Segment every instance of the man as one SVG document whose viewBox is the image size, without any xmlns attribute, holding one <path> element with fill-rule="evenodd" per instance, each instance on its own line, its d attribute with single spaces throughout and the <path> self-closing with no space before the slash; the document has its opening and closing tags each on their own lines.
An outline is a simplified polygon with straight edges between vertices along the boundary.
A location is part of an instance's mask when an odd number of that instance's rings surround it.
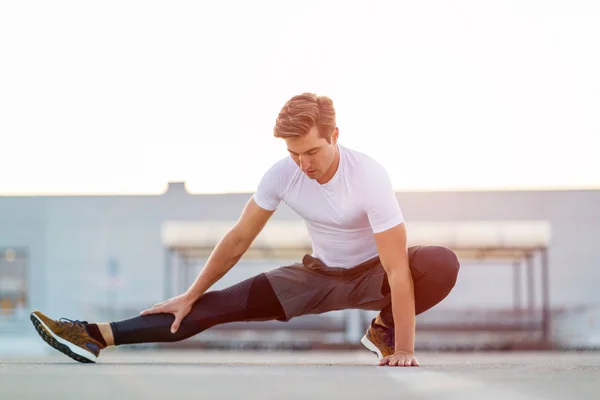
<svg viewBox="0 0 600 400">
<path fill-rule="evenodd" d="M 454 286 L 459 268 L 457 257 L 449 248 L 435 246 L 419 246 L 407 248 L 407 232 L 402 213 L 385 169 L 368 155 L 340 146 L 334 106 L 330 98 L 305 93 L 291 98 L 280 111 L 274 129 L 274 136 L 285 141 L 289 155 L 274 164 L 264 175 L 255 193 L 246 205 L 239 219 L 214 249 L 201 273 L 186 292 L 156 305 L 127 320 L 97 324 L 65 319 L 54 320 L 37 311 L 30 318 L 41 337 L 53 347 L 80 362 L 95 362 L 101 350 L 107 346 L 183 340 L 216 325 L 236 321 L 289 320 L 297 316 L 351 308 L 380 311 L 360 342 L 379 357 L 379 365 L 400 366 L 419 366 L 414 349 L 416 315 L 429 309 L 444 299 Z M 302 262 L 263 273 L 222 290 L 207 291 L 236 264 L 266 224 L 282 201 L 305 220 L 313 244 L 313 254 L 304 256 Z"/>
</svg>

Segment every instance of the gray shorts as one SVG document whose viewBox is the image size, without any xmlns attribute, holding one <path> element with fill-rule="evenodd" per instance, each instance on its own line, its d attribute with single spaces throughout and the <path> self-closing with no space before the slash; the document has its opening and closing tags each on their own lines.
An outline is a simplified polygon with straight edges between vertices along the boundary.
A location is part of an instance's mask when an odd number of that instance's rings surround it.
<svg viewBox="0 0 600 400">
<path fill-rule="evenodd" d="M 319 260 L 309 255 L 304 255 L 302 262 L 268 271 L 266 275 L 285 313 L 286 320 L 302 315 L 311 314 L 318 314 L 326 312 L 347 309 L 358 309 L 379 311 L 391 302 L 391 297 L 389 293 L 384 295 L 383 290 L 386 274 L 378 257 L 367 261 L 351 268 L 328 267 Z"/>
</svg>

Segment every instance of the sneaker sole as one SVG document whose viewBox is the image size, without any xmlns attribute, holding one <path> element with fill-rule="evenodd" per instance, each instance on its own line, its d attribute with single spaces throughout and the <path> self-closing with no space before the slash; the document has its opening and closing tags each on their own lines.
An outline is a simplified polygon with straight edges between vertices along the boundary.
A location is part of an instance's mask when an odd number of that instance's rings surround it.
<svg viewBox="0 0 600 400">
<path fill-rule="evenodd" d="M 95 355 L 57 336 L 43 323 L 43 321 L 33 314 L 30 317 L 30 318 L 36 330 L 43 340 L 52 347 L 73 359 L 81 363 L 95 363 L 97 359 Z"/>
<path fill-rule="evenodd" d="M 377 355 L 380 360 L 384 357 L 378 347 L 373 344 L 367 337 L 367 335 L 365 335 L 361 340 L 361 342 L 365 347 L 376 355 Z"/>
</svg>

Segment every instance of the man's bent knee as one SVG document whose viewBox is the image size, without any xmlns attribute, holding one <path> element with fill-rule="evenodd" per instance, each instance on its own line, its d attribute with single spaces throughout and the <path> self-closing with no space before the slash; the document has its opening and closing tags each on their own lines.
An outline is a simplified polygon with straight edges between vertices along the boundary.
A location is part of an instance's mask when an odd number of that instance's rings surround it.
<svg viewBox="0 0 600 400">
<path fill-rule="evenodd" d="M 455 285 L 460 267 L 460 262 L 455 252 L 449 247 L 434 245 L 423 246 L 418 248 L 412 260 L 419 272 L 429 275 L 435 275 L 438 282 L 448 285 L 450 290 Z"/>
</svg>

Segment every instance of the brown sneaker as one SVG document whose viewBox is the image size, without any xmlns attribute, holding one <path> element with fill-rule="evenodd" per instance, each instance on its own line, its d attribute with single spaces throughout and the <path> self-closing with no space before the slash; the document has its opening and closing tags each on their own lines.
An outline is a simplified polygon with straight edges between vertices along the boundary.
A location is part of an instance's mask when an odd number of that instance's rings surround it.
<svg viewBox="0 0 600 400">
<path fill-rule="evenodd" d="M 373 319 L 363 338 L 361 339 L 361 343 L 369 350 L 376 354 L 379 359 L 394 354 L 395 350 L 395 336 L 394 329 L 378 324 Z"/>
<path fill-rule="evenodd" d="M 100 350 L 105 347 L 90 336 L 85 326 L 88 323 L 84 321 L 73 321 L 63 318 L 59 320 L 52 320 L 37 310 L 31 314 L 30 318 L 35 328 L 44 341 L 52 347 L 79 362 L 86 363 L 95 363 L 99 355 Z"/>
</svg>

